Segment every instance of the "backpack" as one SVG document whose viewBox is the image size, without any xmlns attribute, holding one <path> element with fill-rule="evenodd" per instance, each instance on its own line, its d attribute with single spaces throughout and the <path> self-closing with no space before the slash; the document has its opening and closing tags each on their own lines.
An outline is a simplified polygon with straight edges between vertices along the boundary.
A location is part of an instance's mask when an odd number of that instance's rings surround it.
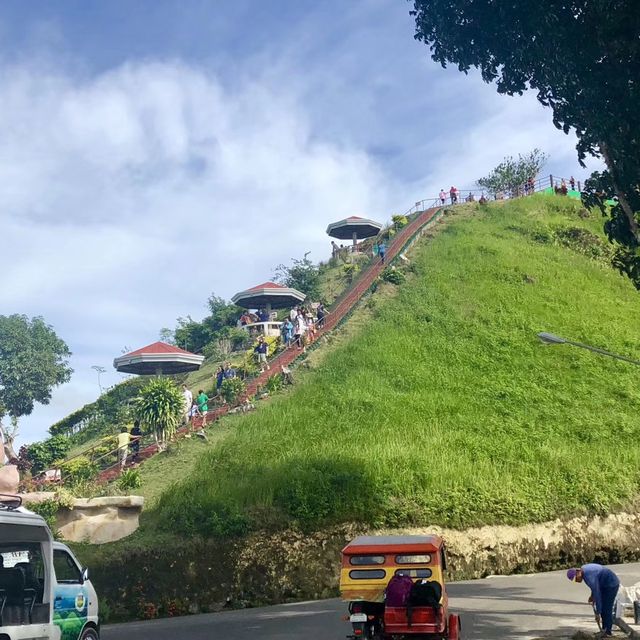
<svg viewBox="0 0 640 640">
<path fill-rule="evenodd" d="M 440 600 L 442 596 L 442 587 L 438 582 L 422 580 L 412 585 L 407 602 L 407 614 L 408 626 L 412 625 L 412 615 L 414 607 L 431 607 L 435 609 L 437 613 L 440 608 Z"/>
<path fill-rule="evenodd" d="M 406 607 L 408 603 L 409 595 L 413 586 L 413 581 L 409 576 L 399 575 L 394 575 L 389 581 L 386 591 L 385 605 L 389 607 Z"/>
</svg>

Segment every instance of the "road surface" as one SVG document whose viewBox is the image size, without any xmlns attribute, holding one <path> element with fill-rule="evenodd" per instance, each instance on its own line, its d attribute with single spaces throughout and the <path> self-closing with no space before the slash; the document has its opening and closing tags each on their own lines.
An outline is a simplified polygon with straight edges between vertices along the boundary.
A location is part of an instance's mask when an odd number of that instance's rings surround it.
<svg viewBox="0 0 640 640">
<path fill-rule="evenodd" d="M 453 583 L 448 585 L 451 610 L 461 613 L 464 640 L 523 640 L 556 635 L 568 637 L 578 630 L 597 631 L 590 606 L 587 602 L 589 591 L 587 586 L 567 582 L 564 571 L 520 576 L 492 577 L 482 580 Z M 350 629 L 349 624 L 340 619 L 346 610 L 344 604 L 337 599 L 225 612 L 178 618 L 104 626 L 102 640 L 343 640 Z M 612 567 L 620 577 L 623 584 L 630 585 L 640 581 L 640 563 Z"/>
</svg>

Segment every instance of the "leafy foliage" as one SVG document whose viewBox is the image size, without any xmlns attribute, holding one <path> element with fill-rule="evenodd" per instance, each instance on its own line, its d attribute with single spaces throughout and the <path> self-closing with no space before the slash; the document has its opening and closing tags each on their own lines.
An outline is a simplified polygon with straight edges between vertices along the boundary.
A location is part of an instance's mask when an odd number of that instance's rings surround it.
<svg viewBox="0 0 640 640">
<path fill-rule="evenodd" d="M 400 270 L 394 267 L 390 266 L 385 268 L 381 275 L 382 279 L 387 282 L 397 285 L 401 284 L 405 281 L 406 277 L 404 273 Z"/>
<path fill-rule="evenodd" d="M 358 264 L 354 262 L 350 262 L 342 265 L 342 274 L 345 280 L 350 285 L 353 281 L 360 268 Z"/>
<path fill-rule="evenodd" d="M 392 221 L 395 228 L 399 229 L 407 225 L 408 224 L 408 220 L 406 216 L 400 214 L 396 214 L 392 216 Z"/>
<path fill-rule="evenodd" d="M 288 267 L 283 264 L 277 266 L 275 272 L 275 280 L 279 283 L 296 289 L 303 293 L 311 300 L 317 300 L 321 298 L 320 281 L 320 271 L 318 266 L 316 265 L 306 256 L 302 259 L 292 259 L 292 266 Z"/>
<path fill-rule="evenodd" d="M 494 195 L 499 192 L 508 193 L 515 196 L 522 194 L 523 186 L 529 178 L 535 179 L 544 166 L 548 156 L 538 149 L 534 150 L 524 155 L 519 155 L 517 160 L 510 156 L 506 158 L 485 177 L 478 180 L 477 184 Z"/>
<path fill-rule="evenodd" d="M 224 379 L 221 388 L 221 393 L 226 403 L 233 404 L 239 398 L 246 388 L 244 381 L 237 377 L 229 378 Z"/>
<path fill-rule="evenodd" d="M 40 442 L 36 442 L 21 448 L 20 454 L 20 459 L 24 458 L 26 463 L 31 470 L 34 476 L 50 468 L 57 461 L 62 461 L 69 451 L 71 447 L 69 440 L 63 436 L 58 435 Z"/>
<path fill-rule="evenodd" d="M 96 436 L 113 431 L 113 426 L 125 422 L 130 419 L 129 410 L 130 401 L 137 396 L 140 390 L 146 383 L 145 379 L 141 377 L 134 377 L 116 385 L 101 395 L 97 401 L 86 405 L 48 428 L 51 435 L 64 435 L 70 438 L 74 444 L 81 444 Z"/>
<path fill-rule="evenodd" d="M 60 467 L 65 485 L 73 485 L 81 482 L 93 480 L 99 472 L 99 468 L 98 464 L 94 462 L 86 456 L 77 456 L 61 464 Z"/>
<path fill-rule="evenodd" d="M 544 0 L 534 3 L 496 2 L 492 0 L 414 0 L 415 38 L 430 46 L 432 58 L 444 66 L 452 62 L 464 73 L 478 67 L 485 82 L 496 82 L 498 93 L 518 95 L 531 88 L 536 91 L 539 102 L 553 110 L 553 124 L 567 133 L 573 129 L 578 137 L 577 152 L 582 164 L 587 155 L 602 156 L 609 171 L 594 174 L 584 203 L 602 205 L 602 211 L 609 219 L 606 229 L 608 236 L 622 247 L 616 257 L 617 268 L 640 288 L 640 139 L 640 85 L 637 81 L 640 65 L 640 15 L 636 0 L 572 0 L 566 3 Z M 616 194 L 619 206 L 605 208 L 604 198 Z"/>
<path fill-rule="evenodd" d="M 140 473 L 137 469 L 125 469 L 121 474 L 118 480 L 118 487 L 122 490 L 130 490 L 139 488 L 142 484 Z"/>
<path fill-rule="evenodd" d="M 171 335 L 166 329 L 162 330 L 164 337 L 182 348 L 195 352 L 202 352 L 209 345 L 214 345 L 209 348 L 209 352 L 225 350 L 218 342 L 231 340 L 232 349 L 241 338 L 234 333 L 237 320 L 241 313 L 241 309 L 212 293 L 207 302 L 209 313 L 201 322 L 195 320 L 190 316 L 177 319 L 178 325 Z"/>
<path fill-rule="evenodd" d="M 611 262 L 616 269 L 631 280 L 636 288 L 640 290 L 640 242 L 618 198 L 618 193 L 609 171 L 603 172 L 594 172 L 585 183 L 582 198 L 586 206 L 598 208 L 607 219 L 604 226 L 605 230 L 610 241 L 618 244 Z M 636 219 L 640 210 L 640 188 L 636 185 L 627 189 L 626 197 L 631 208 L 635 213 Z M 616 202 L 613 206 L 609 203 Z"/>
<path fill-rule="evenodd" d="M 17 430 L 17 421 L 19 417 L 31 414 L 35 403 L 49 404 L 53 388 L 67 382 L 70 378 L 72 371 L 67 362 L 71 353 L 65 342 L 58 337 L 51 326 L 47 325 L 42 317 L 29 318 L 23 315 L 0 316 L 0 433 L 9 457 L 17 458 L 12 446 Z M 1 424 L 2 417 L 7 414 L 13 419 L 14 427 L 10 433 Z"/>
<path fill-rule="evenodd" d="M 164 447 L 169 439 L 174 436 L 184 411 L 184 399 L 179 389 L 169 378 L 156 378 L 147 384 L 141 391 L 135 401 L 134 410 L 135 415 L 140 421 L 143 431 L 148 432 L 153 432 L 159 445 Z"/>
</svg>

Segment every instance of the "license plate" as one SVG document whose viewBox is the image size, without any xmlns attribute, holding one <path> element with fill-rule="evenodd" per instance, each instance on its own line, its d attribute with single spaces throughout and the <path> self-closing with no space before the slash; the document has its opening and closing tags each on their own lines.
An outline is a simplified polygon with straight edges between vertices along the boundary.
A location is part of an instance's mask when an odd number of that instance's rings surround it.
<svg viewBox="0 0 640 640">
<path fill-rule="evenodd" d="M 357 614 L 352 614 L 350 617 L 350 622 L 355 623 L 359 623 L 366 622 L 367 620 L 367 615 L 364 613 L 355 613 Z"/>
</svg>

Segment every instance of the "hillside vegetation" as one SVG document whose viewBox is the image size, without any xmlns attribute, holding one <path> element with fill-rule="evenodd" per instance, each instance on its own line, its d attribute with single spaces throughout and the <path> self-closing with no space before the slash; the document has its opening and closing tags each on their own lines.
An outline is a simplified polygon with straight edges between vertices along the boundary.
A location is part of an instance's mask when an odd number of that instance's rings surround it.
<svg viewBox="0 0 640 640">
<path fill-rule="evenodd" d="M 201 457 L 188 477 L 163 492 L 153 522 L 162 529 L 183 534 L 225 535 L 268 526 L 297 525 L 312 529 L 332 522 L 353 521 L 376 525 L 436 524 L 460 527 L 489 523 L 522 523 L 584 512 L 604 512 L 624 505 L 636 497 L 640 478 L 640 442 L 638 370 L 631 365 L 567 346 L 544 347 L 535 334 L 547 331 L 639 358 L 638 329 L 640 298 L 629 283 L 608 266 L 608 245 L 602 240 L 600 217 L 587 215 L 578 203 L 561 197 L 537 196 L 454 214 L 431 240 L 423 241 L 412 251 L 409 277 L 393 297 L 370 298 L 374 318 L 347 343 L 336 348 L 290 393 L 276 398 L 256 412 L 235 420 L 234 429 Z"/>
</svg>

